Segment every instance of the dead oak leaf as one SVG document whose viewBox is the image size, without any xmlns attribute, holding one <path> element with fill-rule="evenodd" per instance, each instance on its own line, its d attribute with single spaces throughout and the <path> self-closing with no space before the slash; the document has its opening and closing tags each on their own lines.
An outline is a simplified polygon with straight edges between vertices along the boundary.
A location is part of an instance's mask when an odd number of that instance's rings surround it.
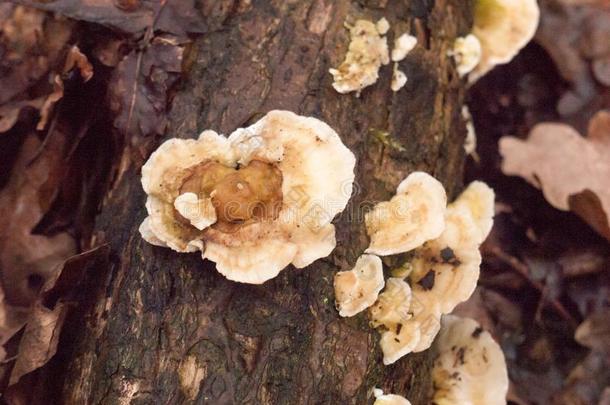
<svg viewBox="0 0 610 405">
<path fill-rule="evenodd" d="M 520 176 L 536 187 L 541 189 L 547 201 L 556 208 L 566 211 L 571 210 L 580 216 L 593 228 L 605 238 L 610 239 L 610 227 L 608 220 L 610 213 L 610 112 L 600 111 L 589 122 L 588 136 L 584 138 L 572 127 L 559 123 L 543 123 L 535 126 L 526 141 L 513 137 L 502 137 L 499 144 L 500 152 L 503 158 L 502 170 L 505 174 Z"/>
</svg>

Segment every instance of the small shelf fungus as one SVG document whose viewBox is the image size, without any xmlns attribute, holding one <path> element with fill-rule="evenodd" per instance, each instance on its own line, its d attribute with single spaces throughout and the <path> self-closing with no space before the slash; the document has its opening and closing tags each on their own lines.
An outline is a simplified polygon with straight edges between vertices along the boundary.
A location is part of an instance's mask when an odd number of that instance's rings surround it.
<svg viewBox="0 0 610 405">
<path fill-rule="evenodd" d="M 344 60 L 338 68 L 328 69 L 334 80 L 332 86 L 338 92 L 343 94 L 356 91 L 358 96 L 362 89 L 375 83 L 379 76 L 378 72 L 381 66 L 390 63 L 387 39 L 384 35 L 390 27 L 386 19 L 380 19 L 377 24 L 366 20 L 357 20 L 353 26 L 346 25 L 350 33 L 350 43 Z"/>
<path fill-rule="evenodd" d="M 372 327 L 379 328 L 381 333 L 380 345 L 384 354 L 383 360 L 384 364 L 391 364 L 406 354 L 412 351 L 420 340 L 421 329 L 419 323 L 406 322 L 412 318 L 411 307 L 412 296 L 410 287 L 405 281 L 399 278 L 389 278 L 386 284 L 386 287 L 375 304 L 369 311 Z"/>
<path fill-rule="evenodd" d="M 391 90 L 395 92 L 399 91 L 407 82 L 407 78 L 406 74 L 402 71 L 398 69 L 398 64 L 396 61 L 393 66 L 393 73 L 391 81 Z"/>
<path fill-rule="evenodd" d="M 364 254 L 358 258 L 354 268 L 349 271 L 338 272 L 334 278 L 334 282 L 336 305 L 340 315 L 344 317 L 353 316 L 374 304 L 378 297 L 379 292 L 384 286 L 384 279 L 381 259 L 374 255 Z"/>
<path fill-rule="evenodd" d="M 228 138 L 209 130 L 203 132 L 198 139 L 171 139 L 163 143 L 150 157 L 142 169 L 142 184 L 147 196 L 146 208 L 149 214 L 140 227 L 141 236 L 151 244 L 168 247 L 179 252 L 202 251 L 203 257 L 215 262 L 217 270 L 230 280 L 258 284 L 274 277 L 289 264 L 300 268 L 330 254 L 335 246 L 335 230 L 331 222 L 335 215 L 344 209 L 350 197 L 354 175 L 355 158 L 333 129 L 318 119 L 300 116 L 287 111 L 272 111 L 250 127 L 237 129 Z"/>
<path fill-rule="evenodd" d="M 432 373 L 435 390 L 433 399 L 433 403 L 439 405 L 505 405 L 509 382 L 505 359 L 501 349 L 488 332 L 483 330 L 477 322 L 471 319 L 448 315 L 443 317 L 441 330 L 435 344 L 437 354 Z"/>
<path fill-rule="evenodd" d="M 389 201 L 378 203 L 373 210 L 365 214 L 365 223 L 371 242 L 366 252 L 381 255 L 390 255 L 409 251 L 440 235 L 444 228 L 444 215 L 446 208 L 446 196 L 444 188 L 440 182 L 425 172 L 414 172 L 401 182 L 398 187 L 395 196 Z"/>
<path fill-rule="evenodd" d="M 384 394 L 382 390 L 374 387 L 373 394 L 376 399 L 373 405 L 411 405 L 411 402 L 402 396 L 395 394 Z"/>
<path fill-rule="evenodd" d="M 453 57 L 456 63 L 458 75 L 459 74 L 461 78 L 471 72 L 479 63 L 481 59 L 482 50 L 480 41 L 474 34 L 469 34 L 466 36 L 457 38 L 454 43 L 453 49 L 448 54 Z"/>
<path fill-rule="evenodd" d="M 497 65 L 507 63 L 529 42 L 534 35 L 538 25 L 540 13 L 537 0 L 475 0 L 473 33 L 481 43 L 481 60 L 468 77 L 471 82 L 475 81 Z"/>
<path fill-rule="evenodd" d="M 490 231 L 493 223 L 494 207 L 494 193 L 485 183 L 476 181 L 470 184 L 454 202 L 444 207 L 444 190 L 441 185 L 443 205 L 437 205 L 439 193 L 433 197 L 435 209 L 428 207 L 419 210 L 441 218 L 439 229 L 435 229 L 434 236 L 421 237 L 426 221 L 404 228 L 403 222 L 412 222 L 409 215 L 392 221 L 398 229 L 410 229 L 402 232 L 402 236 L 414 233 L 420 235 L 405 249 L 394 250 L 398 252 L 414 249 L 406 274 L 410 285 L 398 278 L 391 279 L 370 312 L 372 326 L 381 328 L 381 347 L 384 354 L 384 364 L 390 364 L 411 352 L 419 352 L 429 348 L 440 328 L 441 315 L 451 312 L 457 304 L 468 299 L 474 290 L 478 281 L 481 258 L 479 247 Z M 410 191 L 421 205 L 433 195 L 418 188 Z M 389 225 L 380 232 L 385 239 L 396 230 Z M 419 174 L 414 178 L 428 179 Z M 411 180 L 415 173 L 406 178 Z"/>
<path fill-rule="evenodd" d="M 394 47 L 391 52 L 391 60 L 394 62 L 400 62 L 406 57 L 408 53 L 414 49 L 417 44 L 417 38 L 406 33 L 404 33 L 395 39 Z"/>
</svg>

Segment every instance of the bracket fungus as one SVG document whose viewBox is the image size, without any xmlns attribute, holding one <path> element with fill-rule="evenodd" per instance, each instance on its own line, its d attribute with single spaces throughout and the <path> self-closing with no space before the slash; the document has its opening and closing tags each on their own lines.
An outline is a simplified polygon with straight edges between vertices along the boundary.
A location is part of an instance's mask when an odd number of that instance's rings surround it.
<svg viewBox="0 0 610 405">
<path fill-rule="evenodd" d="M 142 169 L 142 184 L 147 196 L 146 208 L 149 214 L 140 227 L 141 236 L 151 244 L 168 247 L 179 252 L 202 251 L 203 257 L 215 262 L 217 270 L 230 280 L 258 284 L 274 277 L 289 264 L 301 268 L 330 253 L 335 247 L 335 230 L 331 222 L 335 215 L 344 209 L 350 197 L 354 178 L 355 157 L 343 143 L 336 132 L 325 123 L 315 118 L 299 116 L 289 111 L 272 111 L 250 127 L 237 129 L 228 138 L 206 129 L 198 139 L 171 139 L 163 143 L 150 157 Z"/>
<path fill-rule="evenodd" d="M 380 345 L 384 354 L 383 363 L 387 365 L 393 363 L 400 358 L 413 350 L 419 341 L 421 331 L 418 323 L 410 322 L 406 322 L 413 316 L 410 312 L 412 299 L 411 290 L 408 283 L 399 278 L 389 278 L 386 284 L 386 287 L 373 307 L 370 308 L 369 313 L 372 327 L 380 328 L 381 332 Z"/>
<path fill-rule="evenodd" d="M 387 39 L 384 35 L 390 27 L 386 19 L 380 19 L 377 24 L 366 20 L 357 20 L 353 26 L 346 25 L 350 33 L 350 42 L 347 53 L 344 60 L 337 69 L 333 68 L 328 69 L 334 80 L 332 86 L 337 92 L 344 94 L 355 91 L 359 94 L 362 89 L 375 83 L 379 77 L 378 72 L 381 66 L 389 63 L 389 55 Z"/>
<path fill-rule="evenodd" d="M 538 26 L 540 11 L 536 0 L 475 0 L 473 33 L 479 40 L 481 44 L 481 59 L 479 63 L 469 76 L 471 82 L 475 81 L 497 65 L 507 63 L 529 42 L 534 35 Z"/>
<path fill-rule="evenodd" d="M 411 405 L 411 402 L 402 396 L 394 394 L 384 394 L 382 390 L 374 387 L 373 393 L 376 399 L 373 405 Z"/>
<path fill-rule="evenodd" d="M 433 367 L 432 376 L 435 389 L 433 403 L 439 405 L 505 405 L 509 382 L 505 359 L 501 349 L 488 332 L 483 330 L 477 322 L 471 319 L 448 315 L 443 317 L 441 330 L 435 344 L 438 355 Z"/>
<path fill-rule="evenodd" d="M 398 185 L 396 195 L 389 201 L 379 203 L 369 212 L 365 216 L 365 223 L 371 242 L 366 252 L 381 255 L 390 255 L 409 251 L 440 235 L 444 228 L 444 215 L 446 207 L 446 196 L 444 188 L 440 182 L 425 172 L 413 172 Z"/>
<path fill-rule="evenodd" d="M 476 181 L 470 184 L 450 206 L 435 209 L 436 215 L 441 217 L 441 231 L 433 238 L 419 238 L 417 243 L 410 245 L 414 250 L 405 275 L 409 279 L 410 285 L 400 278 L 391 278 L 370 312 L 372 327 L 379 327 L 381 332 L 381 347 L 384 354 L 384 364 L 391 364 L 410 352 L 419 352 L 429 348 L 440 329 L 440 316 L 451 312 L 457 304 L 468 299 L 474 290 L 478 281 L 481 258 L 479 247 L 490 231 L 493 223 L 494 207 L 494 192 L 485 183 Z M 426 194 L 420 191 L 414 194 L 422 198 Z M 384 237 L 388 236 L 387 231 L 383 229 Z M 396 226 L 400 227 L 400 221 L 396 220 Z M 418 227 L 412 228 L 421 231 Z"/>
<path fill-rule="evenodd" d="M 407 77 L 405 73 L 402 71 L 398 69 L 398 63 L 395 62 L 393 66 L 393 73 L 391 81 L 391 90 L 395 92 L 399 91 L 405 85 L 407 81 Z"/>
<path fill-rule="evenodd" d="M 349 271 L 338 272 L 334 278 L 334 282 L 336 305 L 340 315 L 344 317 L 353 316 L 374 304 L 378 297 L 379 292 L 384 286 L 384 279 L 381 259 L 374 255 L 364 254 L 358 258 L 354 268 Z"/>
<path fill-rule="evenodd" d="M 479 40 L 474 34 L 469 34 L 464 37 L 460 37 L 455 40 L 453 48 L 448 54 L 455 59 L 458 74 L 462 77 L 471 72 L 480 62 L 482 53 L 482 48 Z"/>
<path fill-rule="evenodd" d="M 417 38 L 406 33 L 404 33 L 395 39 L 394 47 L 391 52 L 391 60 L 394 62 L 398 62 L 403 60 L 407 55 L 417 44 Z"/>
</svg>

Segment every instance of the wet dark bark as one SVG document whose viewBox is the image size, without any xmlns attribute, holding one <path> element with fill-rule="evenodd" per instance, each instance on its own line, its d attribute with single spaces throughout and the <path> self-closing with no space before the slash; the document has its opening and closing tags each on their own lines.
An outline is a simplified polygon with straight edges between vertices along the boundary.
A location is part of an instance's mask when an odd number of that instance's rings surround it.
<svg viewBox="0 0 610 405">
<path fill-rule="evenodd" d="M 447 52 L 454 38 L 469 31 L 469 3 L 462 0 L 362 1 L 331 0 L 220 2 L 210 13 L 211 27 L 217 27 L 194 42 L 187 55 L 184 81 L 172 101 L 168 137 L 193 137 L 206 127 L 225 133 L 250 123 L 271 109 L 285 109 L 320 118 L 334 128 L 357 157 L 357 187 L 345 214 L 336 219 L 338 246 L 332 255 L 304 269 L 287 268 L 276 278 L 260 286 L 236 284 L 225 279 L 214 270 L 213 263 L 202 261 L 198 254 L 186 255 L 147 245 L 136 231 L 145 214 L 145 197 L 139 182 L 139 167 L 143 158 L 135 148 L 127 148 L 121 178 L 108 196 L 97 222 L 97 242 L 109 242 L 112 252 L 109 264 L 90 272 L 77 306 L 68 316 L 50 378 L 60 387 L 60 403 L 145 404 L 365 404 L 373 386 L 404 395 L 415 404 L 428 403 L 430 357 L 428 352 L 408 356 L 390 367 L 382 366 L 377 332 L 367 326 L 366 314 L 341 320 L 334 308 L 333 273 L 350 268 L 368 243 L 358 206 L 390 197 L 399 181 L 412 170 L 426 170 L 442 180 L 450 191 L 459 186 L 462 172 L 464 128 L 460 115 L 465 83 L 459 80 Z M 328 68 L 341 63 L 349 40 L 343 21 L 359 18 L 376 20 L 384 15 L 391 22 L 390 45 L 395 32 L 415 32 L 421 45 L 400 64 L 408 77 L 408 84 L 397 94 L 390 90 L 391 65 L 382 68 L 380 81 L 363 91 L 361 97 L 337 94 L 332 88 Z"/>
</svg>

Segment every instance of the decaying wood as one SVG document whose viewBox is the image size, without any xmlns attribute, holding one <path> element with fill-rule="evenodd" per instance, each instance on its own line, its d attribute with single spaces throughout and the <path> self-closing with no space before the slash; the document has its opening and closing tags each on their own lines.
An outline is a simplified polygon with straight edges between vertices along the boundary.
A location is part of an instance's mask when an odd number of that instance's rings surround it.
<svg viewBox="0 0 610 405">
<path fill-rule="evenodd" d="M 360 207 L 389 198 L 401 178 L 415 169 L 431 172 L 453 191 L 461 180 L 465 131 L 460 116 L 464 88 L 447 53 L 455 37 L 469 32 L 470 4 L 461 0 L 361 1 L 333 0 L 213 1 L 214 7 L 204 7 L 210 29 L 191 45 L 184 65 L 185 76 L 171 103 L 170 127 L 166 137 L 194 137 L 206 127 L 226 134 L 255 120 L 270 109 L 284 109 L 321 118 L 336 130 L 357 157 L 357 182 L 352 200 L 345 213 L 336 219 L 338 246 L 331 256 L 300 270 L 289 268 L 264 285 L 244 285 L 227 281 L 196 254 L 186 255 L 147 245 L 136 231 L 145 214 L 145 197 L 139 182 L 139 167 L 145 157 L 139 149 L 126 147 L 118 182 L 108 196 L 97 222 L 96 243 L 109 242 L 112 252 L 109 265 L 89 270 L 81 298 L 66 321 L 56 358 L 47 369 L 47 384 L 58 389 L 57 403 L 146 404 L 366 404 L 374 387 L 405 395 L 415 404 L 426 404 L 430 387 L 429 369 L 431 356 L 429 352 L 408 356 L 389 368 L 382 365 L 377 332 L 369 328 L 365 313 L 351 319 L 340 319 L 334 307 L 333 273 L 351 268 L 368 243 Z M 396 33 L 411 32 L 418 37 L 420 45 L 401 64 L 409 83 L 397 94 L 390 90 L 391 66 L 382 67 L 380 80 L 360 95 L 340 95 L 333 90 L 327 68 L 340 65 L 350 39 L 343 22 L 362 18 L 376 20 L 384 16 L 391 22 L 390 46 Z"/>
</svg>

